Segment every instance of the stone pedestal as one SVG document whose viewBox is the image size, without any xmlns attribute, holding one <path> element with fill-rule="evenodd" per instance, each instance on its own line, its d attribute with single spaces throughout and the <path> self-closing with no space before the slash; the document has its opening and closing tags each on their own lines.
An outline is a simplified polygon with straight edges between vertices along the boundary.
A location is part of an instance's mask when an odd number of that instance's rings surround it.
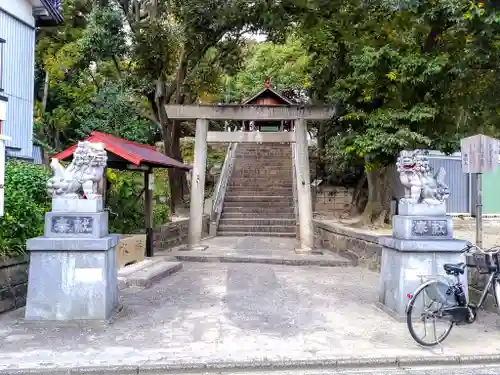
<svg viewBox="0 0 500 375">
<path fill-rule="evenodd" d="M 422 277 L 445 275 L 443 268 L 444 263 L 452 263 L 465 262 L 465 256 L 461 252 L 467 245 L 466 241 L 453 239 L 453 231 L 452 218 L 443 214 L 443 207 L 438 207 L 434 210 L 425 204 L 415 204 L 399 203 L 397 212 L 406 214 L 393 216 L 393 235 L 379 238 L 379 242 L 382 247 L 381 276 L 379 294 L 379 303 L 384 310 L 397 319 L 405 320 L 405 312 L 408 301 L 408 294 L 413 292 L 422 284 Z M 465 288 L 467 288 L 467 273 L 460 276 Z"/>
<path fill-rule="evenodd" d="M 28 240 L 27 248 L 30 253 L 30 265 L 27 300 L 25 318 L 29 321 L 63 321 L 86 320 L 108 320 L 118 303 L 118 287 L 115 249 L 120 236 L 108 234 L 108 212 L 102 212 L 102 203 L 91 200 L 67 200 L 63 198 L 55 198 L 53 204 L 54 210 L 46 214 L 44 236 Z"/>
</svg>

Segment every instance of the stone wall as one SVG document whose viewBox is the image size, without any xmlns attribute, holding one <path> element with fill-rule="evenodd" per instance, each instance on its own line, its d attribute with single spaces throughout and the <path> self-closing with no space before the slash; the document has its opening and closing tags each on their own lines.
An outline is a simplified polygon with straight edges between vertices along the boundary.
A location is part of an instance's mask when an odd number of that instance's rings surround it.
<svg viewBox="0 0 500 375">
<path fill-rule="evenodd" d="M 24 306 L 26 302 L 29 262 L 27 257 L 20 258 L 17 258 L 4 260 L 0 260 L 0 313 L 12 310 Z"/>
<path fill-rule="evenodd" d="M 155 249 L 167 249 L 187 243 L 188 227 L 189 219 L 184 219 L 165 224 L 153 230 L 153 245 Z M 204 215 L 203 226 L 203 236 L 208 235 L 209 225 L 209 217 Z"/>
<path fill-rule="evenodd" d="M 337 216 L 345 212 L 350 206 L 354 192 L 354 188 L 348 188 L 337 186 L 326 186 L 320 185 L 319 187 L 313 190 L 313 211 L 321 215 Z"/>
<path fill-rule="evenodd" d="M 365 231 L 351 229 L 334 223 L 328 223 L 318 220 L 314 220 L 314 235 L 316 247 L 330 250 L 344 257 L 353 261 L 353 265 L 364 267 L 377 272 L 380 272 L 382 250 L 378 242 L 378 236 Z"/>
</svg>

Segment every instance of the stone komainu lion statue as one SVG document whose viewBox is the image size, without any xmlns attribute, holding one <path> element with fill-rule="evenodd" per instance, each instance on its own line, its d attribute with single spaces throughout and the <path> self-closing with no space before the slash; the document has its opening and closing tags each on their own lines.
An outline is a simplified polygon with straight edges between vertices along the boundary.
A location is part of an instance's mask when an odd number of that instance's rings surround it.
<svg viewBox="0 0 500 375">
<path fill-rule="evenodd" d="M 400 180 L 405 189 L 405 196 L 403 200 L 410 203 L 425 203 L 431 205 L 438 205 L 443 203 L 449 196 L 450 192 L 448 187 L 444 181 L 446 174 L 445 170 L 441 167 L 435 175 L 432 175 L 432 167 L 430 166 L 426 151 L 422 150 L 413 150 L 411 151 L 402 151 L 397 160 L 396 166 L 400 176 Z"/>
<path fill-rule="evenodd" d="M 107 161 L 107 154 L 103 144 L 86 141 L 79 142 L 73 156 L 73 160 L 69 166 L 65 168 L 61 165 L 58 159 L 52 159 L 50 165 L 54 176 L 47 181 L 47 190 L 49 195 L 54 198 L 70 198 L 75 199 L 82 198 L 80 193 L 83 192 L 87 199 L 94 199 L 101 196 L 98 192 L 98 187 L 101 180 L 102 180 Z"/>
</svg>

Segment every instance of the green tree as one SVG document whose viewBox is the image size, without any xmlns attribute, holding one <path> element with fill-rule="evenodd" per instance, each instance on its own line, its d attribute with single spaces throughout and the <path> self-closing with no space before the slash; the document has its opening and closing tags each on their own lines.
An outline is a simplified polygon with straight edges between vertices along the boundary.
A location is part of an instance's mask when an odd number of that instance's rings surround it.
<svg viewBox="0 0 500 375">
<path fill-rule="evenodd" d="M 426 147 L 449 151 L 456 150 L 460 137 L 478 131 L 495 132 L 498 126 L 496 103 L 484 97 L 498 88 L 498 43 L 495 36 L 498 26 L 496 10 L 480 3 L 465 1 L 416 1 L 397 7 L 387 2 L 343 2 L 318 0 L 309 3 L 298 18 L 305 43 L 312 55 L 312 98 L 330 102 L 337 107 L 338 119 L 334 121 L 336 134 L 329 140 L 327 153 L 333 170 L 354 165 L 363 165 L 368 180 L 369 198 L 360 223 L 382 223 L 389 219 L 389 205 L 392 194 L 388 166 L 394 163 L 397 153 L 404 148 Z"/>
<path fill-rule="evenodd" d="M 154 128 L 154 122 L 137 110 L 132 99 L 135 94 L 119 75 L 117 69 L 123 60 L 127 47 L 122 19 L 118 13 L 110 9 L 95 8 L 94 2 L 82 0 L 69 0 L 64 2 L 65 24 L 56 28 L 39 30 L 37 42 L 37 91 L 38 99 L 36 107 L 35 138 L 47 151 L 59 151 L 96 129 L 135 141 L 153 143 L 158 138 L 158 132 Z"/>
<path fill-rule="evenodd" d="M 180 140 L 184 130 L 192 130 L 183 123 L 169 119 L 165 110 L 165 104 L 191 104 L 199 101 L 216 86 L 219 78 L 214 72 L 228 70 L 237 66 L 240 38 L 246 32 L 257 28 L 263 21 L 263 14 L 269 10 L 271 3 L 265 0 L 250 2 L 243 0 L 198 0 L 162 2 L 154 1 L 144 2 L 135 0 L 129 1 L 120 0 L 108 2 L 119 6 L 127 22 L 131 44 L 128 56 L 129 62 L 118 67 L 120 75 L 128 75 L 129 82 L 133 80 L 138 95 L 147 100 L 147 115 L 159 128 L 164 145 L 165 154 L 181 161 Z M 169 173 L 171 197 L 171 208 L 173 212 L 182 199 L 185 177 L 183 173 L 173 169 Z M 144 108 L 142 99 L 137 98 L 139 107 Z M 106 28 L 95 29 L 96 32 L 105 33 Z M 103 35 L 90 38 L 98 40 L 107 37 Z"/>
<path fill-rule="evenodd" d="M 271 79 L 272 86 L 279 91 L 304 93 L 310 85 L 309 72 L 310 57 L 302 44 L 302 40 L 294 35 L 290 35 L 283 44 L 278 44 L 270 42 L 254 43 L 249 43 L 244 54 L 244 61 L 240 70 L 236 75 L 229 77 L 224 83 L 223 100 L 238 103 L 251 96 L 262 87 L 267 77 Z"/>
</svg>

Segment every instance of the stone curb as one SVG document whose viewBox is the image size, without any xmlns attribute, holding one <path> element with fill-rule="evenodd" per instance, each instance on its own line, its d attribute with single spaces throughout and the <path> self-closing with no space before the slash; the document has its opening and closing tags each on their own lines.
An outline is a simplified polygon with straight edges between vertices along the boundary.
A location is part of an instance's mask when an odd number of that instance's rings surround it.
<svg viewBox="0 0 500 375">
<path fill-rule="evenodd" d="M 334 370 L 373 369 L 394 369 L 412 367 L 476 365 L 500 364 L 500 353 L 491 355 L 436 356 L 412 357 L 349 358 L 327 359 L 322 360 L 284 361 L 221 362 L 201 363 L 179 363 L 161 364 L 145 363 L 137 366 L 125 365 L 110 365 L 64 368 L 52 368 L 41 366 L 43 368 L 10 369 L 0 370 L 0 375 L 92 375 L 139 375 L 166 374 L 170 373 L 181 374 L 201 372 L 205 374 L 212 372 L 216 373 L 234 371 L 239 372 L 244 371 L 248 372 L 257 371 L 316 370 Z"/>
<path fill-rule="evenodd" d="M 378 245 L 378 238 L 382 236 L 358 231 L 356 228 L 350 228 L 342 225 L 338 223 L 327 223 L 322 221 L 318 219 L 313 219 L 314 226 L 318 228 L 335 234 L 344 236 L 359 240 L 362 240 L 368 242 L 373 243 Z M 359 228 L 361 230 L 363 229 Z"/>
<path fill-rule="evenodd" d="M 300 266 L 338 267 L 351 266 L 352 262 L 347 259 L 330 259 L 320 258 L 316 259 L 300 258 L 298 256 L 294 258 L 259 256 L 232 255 L 220 256 L 210 254 L 202 255 L 186 255 L 177 253 L 172 255 L 179 261 L 190 262 L 213 263 L 243 263 L 262 264 L 277 265 Z"/>
</svg>

